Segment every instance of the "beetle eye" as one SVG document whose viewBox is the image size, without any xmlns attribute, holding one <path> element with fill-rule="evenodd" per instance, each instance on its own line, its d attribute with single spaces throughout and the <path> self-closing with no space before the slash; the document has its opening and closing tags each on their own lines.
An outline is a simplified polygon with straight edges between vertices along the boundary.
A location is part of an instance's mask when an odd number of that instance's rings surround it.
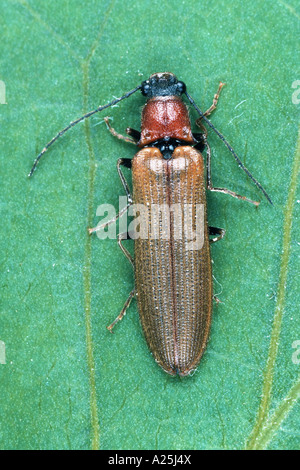
<svg viewBox="0 0 300 470">
<path fill-rule="evenodd" d="M 144 96 L 147 96 L 148 92 L 149 94 L 150 87 L 149 80 L 142 82 L 142 86 L 141 91 Z"/>
<path fill-rule="evenodd" d="M 177 86 L 177 88 L 178 92 L 182 94 L 183 93 L 186 91 L 186 86 L 184 82 L 180 81 L 178 81 Z"/>
</svg>

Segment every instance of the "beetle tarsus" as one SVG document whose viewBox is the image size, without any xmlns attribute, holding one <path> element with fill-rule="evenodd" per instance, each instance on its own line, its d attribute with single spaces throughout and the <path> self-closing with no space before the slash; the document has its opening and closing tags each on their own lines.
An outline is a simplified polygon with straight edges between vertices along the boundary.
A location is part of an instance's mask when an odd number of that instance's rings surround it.
<svg viewBox="0 0 300 470">
<path fill-rule="evenodd" d="M 132 300 L 136 293 L 134 288 L 130 293 L 120 313 L 116 319 L 108 326 L 107 325 L 107 329 L 111 332 L 116 323 L 117 323 L 122 320 L 122 319 L 125 315 L 127 310 L 130 305 Z"/>
<path fill-rule="evenodd" d="M 216 109 L 218 102 L 219 97 L 222 89 L 226 84 L 220 81 L 217 92 L 214 96 L 212 105 L 203 113 L 204 116 L 208 116 Z M 196 124 L 200 127 L 199 124 L 202 119 L 202 116 L 196 120 Z"/>
<path fill-rule="evenodd" d="M 135 139 L 128 137 L 118 133 L 111 125 L 109 121 L 110 118 L 109 117 L 105 117 L 104 120 L 106 124 L 108 129 L 113 136 L 128 143 L 130 143 L 136 145 L 137 145 L 137 143 Z"/>
</svg>

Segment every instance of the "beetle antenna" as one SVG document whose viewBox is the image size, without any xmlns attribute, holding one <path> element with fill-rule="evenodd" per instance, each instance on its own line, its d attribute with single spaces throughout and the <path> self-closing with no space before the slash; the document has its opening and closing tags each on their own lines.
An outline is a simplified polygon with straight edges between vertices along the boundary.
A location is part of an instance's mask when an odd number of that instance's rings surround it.
<svg viewBox="0 0 300 470">
<path fill-rule="evenodd" d="M 204 115 L 196 104 L 193 98 L 186 92 L 185 93 L 188 99 L 192 105 L 194 107 L 201 117 L 208 125 L 218 136 L 223 142 L 232 154 L 237 162 L 240 168 L 244 170 L 244 171 L 248 176 L 263 193 L 264 195 L 271 205 L 273 205 L 271 198 L 269 197 L 267 193 L 262 186 L 253 176 L 249 171 L 243 164 L 233 149 L 230 145 L 225 138 Z"/>
<path fill-rule="evenodd" d="M 49 141 L 40 153 L 35 160 L 28 177 L 31 177 L 35 170 L 38 163 L 41 158 L 53 143 L 70 129 L 83 120 L 88 118 L 94 114 L 114 105 L 126 98 L 130 96 L 140 89 L 141 89 L 141 84 L 134 89 L 128 92 L 121 97 L 114 100 L 104 106 L 100 106 L 94 110 L 89 112 L 76 120 L 72 122 L 66 127 L 63 129 L 54 137 Z"/>
</svg>

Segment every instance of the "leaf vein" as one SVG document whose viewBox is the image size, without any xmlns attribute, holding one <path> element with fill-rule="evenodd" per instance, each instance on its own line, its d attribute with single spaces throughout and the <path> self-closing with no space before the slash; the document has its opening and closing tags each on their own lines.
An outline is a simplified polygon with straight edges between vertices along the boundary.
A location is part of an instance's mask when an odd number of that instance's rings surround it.
<svg viewBox="0 0 300 470">
<path fill-rule="evenodd" d="M 281 263 L 278 288 L 278 295 L 275 310 L 270 342 L 268 357 L 264 375 L 262 396 L 255 425 L 249 437 L 247 447 L 249 449 L 255 449 L 260 442 L 266 443 L 270 441 L 266 437 L 266 433 L 270 434 L 270 422 L 273 423 L 273 435 L 281 422 L 287 415 L 291 407 L 284 407 L 280 404 L 272 416 L 276 415 L 280 412 L 282 419 L 275 422 L 272 417 L 268 419 L 271 401 L 275 367 L 279 344 L 280 335 L 284 311 L 285 297 L 287 281 L 290 252 L 293 211 L 296 195 L 297 183 L 300 164 L 300 127 L 299 129 L 296 150 L 294 158 L 288 195 L 285 212 L 283 240 L 283 251 L 281 259 Z"/>
</svg>

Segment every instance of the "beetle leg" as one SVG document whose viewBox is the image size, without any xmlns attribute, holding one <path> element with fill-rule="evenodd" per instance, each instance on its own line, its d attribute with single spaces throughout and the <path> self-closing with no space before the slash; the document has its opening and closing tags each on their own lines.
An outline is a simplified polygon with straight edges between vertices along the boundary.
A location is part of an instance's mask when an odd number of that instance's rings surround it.
<svg viewBox="0 0 300 470">
<path fill-rule="evenodd" d="M 133 202 L 132 199 L 128 184 L 122 172 L 120 167 L 123 166 L 128 167 L 126 168 L 131 168 L 131 159 L 125 158 L 120 158 L 117 162 L 117 171 L 124 189 L 125 190 L 128 202 L 126 206 L 112 219 L 104 224 L 100 225 L 95 226 L 97 227 L 92 228 L 88 228 L 89 235 L 95 232 L 96 232 L 105 228 L 109 225 L 116 222 L 116 220 L 124 214 L 128 209 Z"/>
<path fill-rule="evenodd" d="M 257 206 L 259 205 L 259 202 L 251 200 L 244 196 L 242 196 L 226 188 L 217 188 L 213 186 L 211 176 L 211 150 L 209 145 L 207 141 L 206 140 L 207 158 L 206 164 L 207 170 L 207 189 L 214 192 L 219 192 L 231 195 L 231 196 L 251 203 Z"/>
<path fill-rule="evenodd" d="M 193 133 L 193 136 L 194 138 L 197 142 L 193 147 L 201 152 L 205 149 L 206 145 L 206 137 L 205 133 L 200 133 L 196 132 L 198 133 Z M 204 129 L 204 126 L 203 127 Z M 206 129 L 205 130 L 206 132 Z"/>
<path fill-rule="evenodd" d="M 204 116 L 208 116 L 216 109 L 219 97 L 222 89 L 225 84 L 226 83 L 220 82 L 219 85 L 217 92 L 214 96 L 212 105 L 208 109 L 208 110 L 203 113 Z M 201 117 L 196 120 L 196 124 L 199 125 L 200 121 L 201 121 L 202 117 Z"/>
<path fill-rule="evenodd" d="M 197 118 L 196 122 L 197 126 L 204 132 L 200 133 L 193 133 L 193 135 L 198 141 L 202 142 L 205 147 L 207 146 L 207 138 L 208 132 L 205 126 Z"/>
<path fill-rule="evenodd" d="M 127 209 L 132 203 L 132 198 L 129 189 L 128 184 L 121 170 L 121 165 L 131 168 L 131 159 L 125 159 L 119 158 L 117 164 L 117 170 L 123 186 L 127 195 L 128 201 Z M 112 332 L 112 329 L 116 323 L 122 319 L 126 313 L 127 309 L 136 293 L 135 288 L 130 292 L 129 296 L 124 305 L 123 308 L 118 316 L 111 325 L 108 326 L 107 329 Z M 123 233 L 118 234 L 117 238 L 119 247 L 131 264 L 134 267 L 134 262 L 132 257 L 128 250 L 123 246 L 122 241 L 130 237 L 129 232 Z"/>
<path fill-rule="evenodd" d="M 132 163 L 131 159 L 125 158 L 119 158 L 117 162 L 117 168 L 118 174 L 124 189 L 125 190 L 128 201 L 128 203 L 132 204 L 132 197 L 129 188 L 128 184 L 125 177 L 122 172 L 120 167 L 123 166 L 128 167 L 126 168 L 131 168 L 131 163 Z"/>
<path fill-rule="evenodd" d="M 88 232 L 91 236 L 91 234 L 104 229 L 105 228 L 109 225 L 116 222 L 118 218 L 122 216 L 128 209 L 131 206 L 132 202 L 128 202 L 128 204 L 113 218 L 107 222 L 103 224 L 99 224 L 95 227 L 91 228 L 88 228 Z"/>
<path fill-rule="evenodd" d="M 195 148 L 201 152 L 206 148 L 207 144 L 207 130 L 205 126 L 200 122 L 199 123 L 197 119 L 196 123 L 199 128 L 204 132 L 200 133 L 193 133 L 193 136 L 197 141 L 196 145 L 193 147 Z"/>
<path fill-rule="evenodd" d="M 136 139 L 128 137 L 118 133 L 115 130 L 111 125 L 109 121 L 109 117 L 105 117 L 104 120 L 106 124 L 108 129 L 111 133 L 111 134 L 119 139 L 120 139 L 132 144 L 137 145 Z"/>
<path fill-rule="evenodd" d="M 112 329 L 117 322 L 121 320 L 125 315 L 128 307 L 129 307 L 132 300 L 136 293 L 135 289 L 133 289 L 130 293 L 128 298 L 125 303 L 120 313 L 116 319 L 108 326 L 107 327 L 108 330 L 112 332 Z"/>
<path fill-rule="evenodd" d="M 136 293 L 135 288 L 130 292 L 129 296 L 124 305 L 123 308 L 118 316 L 111 325 L 108 326 L 107 329 L 112 332 L 112 329 L 116 323 L 122 319 L 126 313 L 126 311 Z M 130 262 L 133 267 L 134 265 L 133 259 L 132 257 L 128 250 L 122 245 L 122 240 L 124 240 L 131 237 L 130 236 L 128 232 L 126 233 L 122 233 L 118 234 L 117 241 L 118 239 L 118 245 L 123 253 L 129 261 Z"/>
<path fill-rule="evenodd" d="M 214 293 L 213 298 L 215 301 L 217 305 L 217 307 L 219 303 L 223 303 Z"/>
<path fill-rule="evenodd" d="M 210 243 L 214 243 L 218 241 L 224 237 L 226 232 L 226 230 L 221 228 L 213 227 L 209 227 L 209 235 L 220 235 L 211 239 L 210 238 Z"/>
<path fill-rule="evenodd" d="M 141 136 L 141 132 L 129 127 L 126 130 L 126 132 L 127 134 L 132 136 L 135 141 L 137 142 L 139 141 Z"/>
<path fill-rule="evenodd" d="M 134 261 L 131 255 L 127 249 L 123 246 L 122 241 L 127 239 L 130 238 L 130 234 L 128 232 L 126 233 L 122 233 L 118 234 L 117 239 L 119 248 L 120 248 L 123 253 L 129 261 L 134 268 Z"/>
</svg>

